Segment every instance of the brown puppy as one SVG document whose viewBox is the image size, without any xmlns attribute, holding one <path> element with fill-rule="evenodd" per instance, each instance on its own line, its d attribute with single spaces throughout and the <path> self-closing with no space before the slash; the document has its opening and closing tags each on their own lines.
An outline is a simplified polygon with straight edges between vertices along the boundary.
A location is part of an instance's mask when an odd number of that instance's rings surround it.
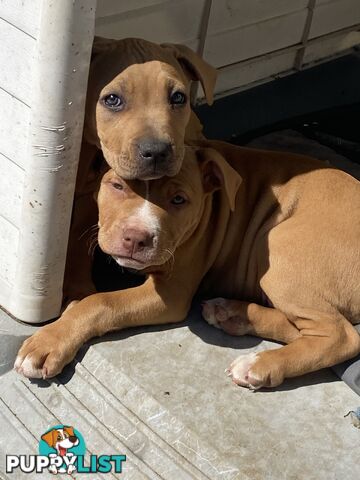
<svg viewBox="0 0 360 480">
<path fill-rule="evenodd" d="M 203 142 L 218 149 L 189 148 L 181 170 L 175 177 L 149 181 L 126 181 L 111 170 L 104 176 L 98 197 L 99 211 L 99 244 L 103 250 L 113 256 L 120 265 L 147 272 L 149 278 L 142 286 L 124 291 L 92 295 L 78 303 L 53 324 L 46 326 L 25 342 L 14 365 L 25 376 L 52 376 L 59 372 L 87 339 L 113 330 L 132 326 L 180 321 L 187 315 L 195 291 L 208 298 L 220 295 L 234 300 L 219 298 L 205 302 L 202 313 L 208 321 L 232 334 L 240 335 L 248 333 L 284 342 L 289 345 L 273 350 L 240 356 L 230 367 L 229 373 L 237 384 L 253 388 L 278 386 L 285 377 L 293 377 L 344 361 L 360 353 L 360 338 L 352 324 L 360 320 L 360 220 L 360 184 L 348 175 L 309 158 L 292 154 L 245 149 L 218 142 Z"/>
<path fill-rule="evenodd" d="M 150 179 L 175 175 L 180 169 L 184 153 L 184 143 L 185 133 L 190 117 L 190 84 L 192 80 L 200 80 L 207 100 L 210 105 L 213 100 L 213 91 L 216 79 L 216 70 L 208 64 L 186 46 L 169 44 L 158 45 L 141 39 L 126 39 L 117 41 L 95 38 L 89 78 L 84 133 L 85 140 L 101 149 L 108 164 L 122 177 L 128 179 Z"/>
<path fill-rule="evenodd" d="M 91 278 L 91 259 L 88 253 L 88 231 L 97 221 L 97 209 L 93 196 L 101 177 L 102 157 L 98 155 L 101 149 L 107 163 L 123 178 L 149 179 L 175 175 L 180 169 L 184 153 L 184 139 L 191 140 L 202 138 L 200 123 L 191 111 L 189 98 L 191 80 L 200 80 L 208 103 L 213 102 L 213 91 L 216 79 L 216 71 L 186 46 L 166 44 L 159 45 L 140 39 L 115 40 L 95 38 L 88 84 L 83 143 L 80 158 L 64 288 L 65 301 L 79 299 L 95 291 Z"/>
</svg>

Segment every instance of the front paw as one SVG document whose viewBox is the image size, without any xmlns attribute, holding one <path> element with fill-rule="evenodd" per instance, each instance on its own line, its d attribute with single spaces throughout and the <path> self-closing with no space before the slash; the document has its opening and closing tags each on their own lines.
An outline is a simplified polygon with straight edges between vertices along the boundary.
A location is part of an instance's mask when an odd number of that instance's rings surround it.
<svg viewBox="0 0 360 480">
<path fill-rule="evenodd" d="M 44 379 L 53 377 L 61 372 L 65 365 L 72 361 L 77 351 L 74 342 L 72 341 L 70 332 L 63 329 L 55 323 L 42 328 L 24 342 L 18 353 L 14 366 L 16 371 L 26 377 L 31 378 L 42 378 Z"/>
<path fill-rule="evenodd" d="M 67 473 L 69 474 L 73 474 L 72 473 L 76 472 L 76 466 L 74 465 L 69 465 L 67 469 Z"/>
<path fill-rule="evenodd" d="M 53 474 L 56 475 L 58 472 L 58 470 L 56 466 L 55 465 L 51 465 L 48 467 L 48 471 Z"/>
<path fill-rule="evenodd" d="M 241 355 L 234 360 L 231 364 L 229 368 L 224 371 L 230 378 L 231 376 L 233 382 L 240 386 L 246 387 L 252 390 L 260 389 L 264 384 L 263 380 L 257 377 L 253 374 L 252 369 L 258 358 L 258 356 L 254 351 L 252 353 Z"/>
<path fill-rule="evenodd" d="M 209 324 L 223 330 L 230 335 L 241 336 L 250 333 L 250 325 L 241 308 L 241 302 L 234 300 L 228 300 L 220 297 L 202 302 L 202 315 Z"/>
<path fill-rule="evenodd" d="M 233 382 L 240 386 L 246 387 L 252 390 L 256 390 L 265 387 L 275 387 L 281 384 L 284 379 L 284 372 L 280 363 L 276 362 L 276 356 L 279 349 L 258 352 L 253 352 L 239 356 L 232 362 L 229 368 L 224 371 L 228 376 L 232 378 Z"/>
</svg>

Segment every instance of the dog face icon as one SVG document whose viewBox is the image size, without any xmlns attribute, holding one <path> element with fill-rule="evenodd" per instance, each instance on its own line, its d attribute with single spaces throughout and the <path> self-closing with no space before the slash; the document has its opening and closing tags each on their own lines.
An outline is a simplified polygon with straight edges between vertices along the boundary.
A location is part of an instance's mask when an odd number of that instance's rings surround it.
<svg viewBox="0 0 360 480">
<path fill-rule="evenodd" d="M 59 456 L 64 456 L 67 454 L 67 450 L 79 444 L 79 440 L 74 432 L 74 428 L 70 426 L 63 426 L 63 428 L 55 428 L 46 433 L 41 436 L 41 439 L 45 441 L 48 445 L 56 450 Z"/>
<path fill-rule="evenodd" d="M 64 473 L 71 474 L 77 471 L 77 463 L 79 456 L 83 457 L 85 453 L 85 442 L 80 432 L 76 430 L 71 426 L 61 424 L 54 426 L 48 431 L 42 435 L 39 445 L 39 451 L 40 455 L 49 457 L 49 463 L 47 467 L 48 471 L 53 474 Z"/>
</svg>

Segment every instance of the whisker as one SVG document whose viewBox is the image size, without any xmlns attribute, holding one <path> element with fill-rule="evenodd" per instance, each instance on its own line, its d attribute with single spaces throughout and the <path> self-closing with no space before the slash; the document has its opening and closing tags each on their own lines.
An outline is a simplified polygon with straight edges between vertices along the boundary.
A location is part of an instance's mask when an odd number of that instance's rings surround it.
<svg viewBox="0 0 360 480">
<path fill-rule="evenodd" d="M 92 233 L 93 233 L 92 230 L 96 231 L 96 233 L 99 228 L 98 224 L 95 224 L 91 226 L 82 233 L 78 239 L 79 240 L 81 240 L 86 234 L 91 232 Z"/>
<path fill-rule="evenodd" d="M 167 248 L 165 250 L 166 253 L 170 254 L 170 258 L 168 259 L 163 258 L 165 259 L 168 263 L 169 261 L 170 270 L 170 274 L 173 270 L 175 262 L 175 258 L 174 253 L 173 251 Z"/>
<path fill-rule="evenodd" d="M 89 240 L 89 242 L 88 255 L 92 257 L 94 256 L 95 250 L 98 245 L 98 238 L 97 233 L 94 232 Z"/>
</svg>

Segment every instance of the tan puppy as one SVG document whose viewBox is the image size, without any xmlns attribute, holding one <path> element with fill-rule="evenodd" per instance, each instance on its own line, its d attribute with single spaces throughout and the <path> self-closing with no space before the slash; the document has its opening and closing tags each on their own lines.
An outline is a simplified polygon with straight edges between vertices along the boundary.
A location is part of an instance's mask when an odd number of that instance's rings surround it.
<svg viewBox="0 0 360 480">
<path fill-rule="evenodd" d="M 99 244 L 104 251 L 113 256 L 120 265 L 147 272 L 148 278 L 142 286 L 124 291 L 97 294 L 86 298 L 69 310 L 56 322 L 43 328 L 24 343 L 14 366 L 26 376 L 52 376 L 61 371 L 84 342 L 109 331 L 133 326 L 180 321 L 186 317 L 195 292 L 206 298 L 218 296 L 239 300 L 214 299 L 204 303 L 203 315 L 209 322 L 234 335 L 251 334 L 284 342 L 288 345 L 272 350 L 240 356 L 230 367 L 229 373 L 237 384 L 253 388 L 278 386 L 285 377 L 293 377 L 344 361 L 360 353 L 360 338 L 352 324 L 360 320 L 360 220 L 360 184 L 348 175 L 309 158 L 292 154 L 245 149 L 220 142 L 203 142 L 203 146 L 212 145 L 217 150 L 206 148 L 188 148 L 182 169 L 176 177 L 147 181 L 126 181 L 111 170 L 104 176 L 98 197 L 99 213 Z"/>
<path fill-rule="evenodd" d="M 158 45 L 141 39 L 112 40 L 96 38 L 94 45 L 89 77 L 84 133 L 85 140 L 101 149 L 108 164 L 122 177 L 128 179 L 150 179 L 175 175 L 180 169 L 184 153 L 184 140 L 191 113 L 190 100 L 190 84 L 192 80 L 200 80 L 207 100 L 210 105 L 213 100 L 213 92 L 217 71 L 186 46 L 169 44 Z"/>
<path fill-rule="evenodd" d="M 190 109 L 190 85 L 192 80 L 200 80 L 208 103 L 213 102 L 213 92 L 217 71 L 186 46 L 169 44 L 159 45 L 140 39 L 115 40 L 95 38 L 88 85 L 83 143 L 80 158 L 64 288 L 64 296 L 67 301 L 81 298 L 95 291 L 91 278 L 91 259 L 88 253 L 89 230 L 97 221 L 97 208 L 92 196 L 101 178 L 102 159 L 101 150 L 107 163 L 121 176 L 128 179 L 149 179 L 175 175 L 180 169 L 184 153 L 184 140 L 202 138 L 201 125 Z"/>
</svg>

